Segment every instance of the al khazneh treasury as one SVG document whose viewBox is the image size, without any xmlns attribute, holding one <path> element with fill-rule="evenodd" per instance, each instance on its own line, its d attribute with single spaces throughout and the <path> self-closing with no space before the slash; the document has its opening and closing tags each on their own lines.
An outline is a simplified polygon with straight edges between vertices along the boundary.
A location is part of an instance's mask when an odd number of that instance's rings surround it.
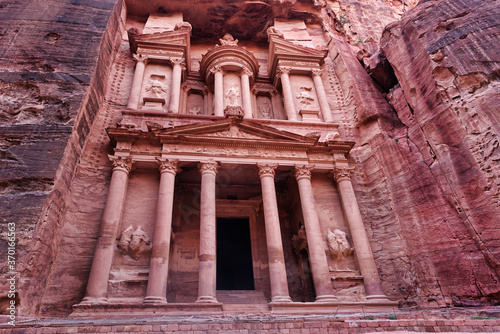
<svg viewBox="0 0 500 334">
<path fill-rule="evenodd" d="M 224 312 L 244 312 L 246 308 L 279 314 L 302 314 L 373 311 L 391 311 L 398 304 L 385 296 L 351 181 L 353 169 L 346 158 L 355 142 L 341 140 L 341 106 L 344 102 L 339 81 L 329 59 L 325 37 L 320 28 L 299 19 L 273 19 L 273 25 L 263 30 L 258 39 L 236 39 L 229 30 L 216 38 L 193 38 L 191 25 L 181 12 L 149 13 L 145 21 L 128 12 L 126 33 L 111 73 L 114 78 L 106 97 L 116 103 L 113 120 L 106 129 L 114 151 L 104 163 L 113 167 L 84 299 L 73 307 L 72 316 L 146 314 L 216 314 Z"/>
</svg>

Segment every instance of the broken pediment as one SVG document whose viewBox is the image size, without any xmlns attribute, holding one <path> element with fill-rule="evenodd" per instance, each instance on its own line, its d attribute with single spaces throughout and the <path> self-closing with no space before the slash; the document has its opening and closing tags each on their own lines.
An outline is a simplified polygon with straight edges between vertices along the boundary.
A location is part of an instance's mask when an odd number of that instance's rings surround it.
<svg viewBox="0 0 500 334">
<path fill-rule="evenodd" d="M 322 64 L 328 52 L 327 50 L 319 50 L 304 46 L 299 45 L 290 41 L 285 40 L 279 32 L 270 28 L 269 33 L 269 65 L 270 63 L 269 72 L 272 78 L 276 72 L 277 64 L 300 68 L 304 68 L 305 70 L 318 67 Z"/>
</svg>

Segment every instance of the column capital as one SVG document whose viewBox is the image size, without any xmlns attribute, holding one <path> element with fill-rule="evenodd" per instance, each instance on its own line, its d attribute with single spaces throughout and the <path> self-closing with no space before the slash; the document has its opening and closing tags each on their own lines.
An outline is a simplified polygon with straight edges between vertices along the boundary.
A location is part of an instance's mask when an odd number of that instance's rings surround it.
<svg viewBox="0 0 500 334">
<path fill-rule="evenodd" d="M 245 74 L 250 77 L 253 75 L 253 71 L 252 71 L 249 69 L 245 67 L 244 67 L 241 73 L 242 75 Z"/>
<path fill-rule="evenodd" d="M 276 68 L 276 74 L 281 75 L 286 74 L 290 74 L 291 70 L 291 68 L 290 67 L 280 66 Z"/>
<path fill-rule="evenodd" d="M 321 76 L 323 72 L 323 70 L 318 68 L 315 68 L 311 70 L 312 75 L 315 76 Z"/>
<path fill-rule="evenodd" d="M 108 157 L 111 162 L 113 166 L 113 171 L 118 170 L 124 171 L 128 174 L 132 168 L 132 159 L 129 157 L 118 156 L 108 155 Z"/>
<path fill-rule="evenodd" d="M 311 179 L 311 173 L 313 169 L 316 166 L 313 164 L 308 164 L 300 165 L 296 164 L 295 167 L 295 177 L 298 181 L 299 180 L 303 178 Z"/>
<path fill-rule="evenodd" d="M 138 62 L 142 62 L 147 63 L 148 59 L 149 58 L 145 55 L 141 54 L 133 54 L 132 56 L 135 61 Z"/>
<path fill-rule="evenodd" d="M 275 174 L 275 170 L 278 166 L 278 164 L 271 164 L 261 163 L 257 163 L 257 167 L 259 168 L 259 174 L 260 178 L 262 178 L 268 176 L 273 177 L 274 179 Z"/>
<path fill-rule="evenodd" d="M 350 181 L 351 179 L 351 173 L 354 168 L 355 167 L 346 167 L 338 168 L 340 167 L 335 167 L 332 171 L 333 178 L 337 183 L 341 181 L 346 180 Z"/>
<path fill-rule="evenodd" d="M 170 62 L 172 66 L 179 65 L 181 66 L 184 65 L 184 59 L 182 58 L 170 58 Z"/>
<path fill-rule="evenodd" d="M 156 158 L 158 163 L 158 167 L 160 171 L 160 173 L 170 173 L 175 175 L 178 171 L 179 170 L 177 166 L 179 160 L 177 159 Z"/>
<path fill-rule="evenodd" d="M 223 70 L 221 66 L 222 65 L 217 65 L 213 66 L 211 69 L 210 67 L 210 72 L 214 74 L 218 72 L 221 72 L 221 74 Z"/>
<path fill-rule="evenodd" d="M 200 168 L 201 174 L 204 174 L 209 173 L 215 175 L 216 175 L 217 171 L 219 167 L 218 163 L 214 161 L 201 161 L 198 166 Z"/>
</svg>

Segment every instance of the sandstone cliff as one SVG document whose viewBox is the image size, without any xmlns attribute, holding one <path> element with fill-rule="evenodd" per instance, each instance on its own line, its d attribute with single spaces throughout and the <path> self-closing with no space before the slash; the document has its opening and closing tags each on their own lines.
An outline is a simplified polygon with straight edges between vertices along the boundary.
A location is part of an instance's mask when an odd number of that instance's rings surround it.
<svg viewBox="0 0 500 334">
<path fill-rule="evenodd" d="M 499 172 L 500 151 L 498 138 L 500 116 L 498 39 L 498 20 L 500 9 L 497 1 L 423 1 L 413 10 L 404 15 L 402 20 L 389 25 L 384 31 L 381 41 L 381 46 L 400 83 L 386 96 L 395 111 L 380 114 L 380 118 L 359 125 L 360 142 L 351 154 L 361 170 L 358 180 L 358 199 L 364 211 L 365 221 L 371 226 L 374 245 L 387 291 L 411 299 L 426 300 L 432 304 L 474 305 L 480 301 L 494 300 L 499 298 L 500 252 L 498 223 L 500 219 L 499 200 L 500 189 Z"/>
</svg>

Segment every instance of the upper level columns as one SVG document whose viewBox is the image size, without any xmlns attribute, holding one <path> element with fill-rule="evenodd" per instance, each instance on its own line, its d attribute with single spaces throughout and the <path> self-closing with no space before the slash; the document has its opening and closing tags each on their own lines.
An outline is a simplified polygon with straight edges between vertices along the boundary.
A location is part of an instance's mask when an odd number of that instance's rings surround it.
<svg viewBox="0 0 500 334">
<path fill-rule="evenodd" d="M 329 272 L 327 260 L 325 252 L 325 242 L 321 232 L 318 215 L 316 209 L 314 196 L 311 183 L 311 171 L 315 165 L 295 165 L 295 175 L 298 185 L 302 211 L 303 215 L 307 241 L 309 258 L 316 294 L 316 301 L 328 302 L 337 300 L 333 294 L 333 290 Z"/>
<path fill-rule="evenodd" d="M 131 158 L 118 156 L 109 156 L 113 166 L 113 170 L 99 235 L 95 251 L 85 296 L 82 303 L 91 303 L 102 302 L 106 300 L 108 281 L 114 253 L 118 227 L 120 222 L 127 189 L 128 180 L 128 176 L 132 166 Z"/>
<path fill-rule="evenodd" d="M 291 86 L 290 81 L 289 74 L 291 70 L 290 68 L 281 66 L 277 68 L 277 73 L 279 73 L 282 85 L 283 95 L 284 101 L 284 105 L 288 120 L 295 121 L 297 120 L 297 114 L 295 109 L 293 95 Z"/>
<path fill-rule="evenodd" d="M 374 260 L 367 233 L 364 226 L 351 181 L 350 169 L 346 168 L 335 168 L 333 174 L 338 186 L 342 204 L 344 211 L 351 233 L 357 258 L 364 283 L 367 299 L 387 298 L 383 292 L 377 268 Z"/>
<path fill-rule="evenodd" d="M 243 69 L 241 76 L 242 99 L 242 106 L 244 113 L 244 118 L 252 118 L 252 105 L 251 98 L 250 83 L 249 78 L 252 73 L 251 71 L 247 69 Z"/>
<path fill-rule="evenodd" d="M 166 303 L 167 282 L 169 265 L 170 246 L 173 207 L 175 176 L 178 170 L 177 165 L 178 160 L 158 159 L 159 167 L 161 173 L 157 207 L 156 220 L 154 230 L 154 234 L 147 289 L 147 293 L 144 301 L 151 303 Z"/>
<path fill-rule="evenodd" d="M 200 217 L 200 239 L 199 262 L 199 280 L 198 297 L 197 302 L 217 303 L 216 294 L 216 175 L 218 167 L 217 163 L 213 161 L 200 162 L 201 180 Z"/>
<path fill-rule="evenodd" d="M 214 112 L 215 116 L 224 116 L 224 90 L 223 75 L 223 71 L 221 67 L 217 65 L 212 71 L 214 75 Z"/>
<path fill-rule="evenodd" d="M 321 77 L 322 69 L 312 69 L 312 75 L 317 95 L 323 118 L 325 122 L 333 122 L 333 118 L 331 112 L 326 94 L 323 83 Z"/>
<path fill-rule="evenodd" d="M 277 164 L 256 164 L 259 168 L 259 174 L 261 181 L 265 223 L 268 258 L 271 286 L 272 302 L 291 302 L 289 295 L 283 249 L 280 226 L 274 179 L 275 171 Z"/>
<path fill-rule="evenodd" d="M 148 59 L 147 57 L 141 54 L 133 54 L 133 58 L 136 62 L 136 64 L 134 76 L 131 89 L 127 107 L 129 109 L 137 109 L 138 107 L 139 101 L 143 80 L 145 69 Z"/>
<path fill-rule="evenodd" d="M 172 79 L 170 93 L 171 93 L 169 105 L 168 112 L 175 113 L 179 113 L 179 108 L 180 94 L 182 74 L 182 67 L 183 59 L 177 58 L 170 59 L 173 69 L 172 75 Z"/>
</svg>

